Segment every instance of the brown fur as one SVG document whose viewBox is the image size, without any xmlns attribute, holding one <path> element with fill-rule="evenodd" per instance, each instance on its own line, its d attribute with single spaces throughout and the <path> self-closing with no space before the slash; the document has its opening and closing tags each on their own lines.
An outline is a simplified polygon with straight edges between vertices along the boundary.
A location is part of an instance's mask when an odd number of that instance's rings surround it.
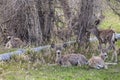
<svg viewBox="0 0 120 80">
<path fill-rule="evenodd" d="M 102 43 L 103 44 L 105 45 L 105 49 L 106 47 L 109 51 L 109 49 L 113 49 L 114 53 L 113 51 L 112 60 L 113 62 L 114 58 L 116 63 L 117 61 L 117 54 L 115 44 L 116 39 L 117 40 L 115 36 L 115 31 L 111 30 L 113 29 L 100 30 L 96 28 L 98 27 L 94 27 L 88 31 L 90 31 L 90 32 L 94 34 L 97 38 L 99 42 L 99 46 L 98 47 L 100 50 L 103 49 Z M 108 42 L 109 46 L 107 48 L 106 46 Z"/>
<path fill-rule="evenodd" d="M 90 67 L 98 69 L 104 69 L 102 68 L 107 69 L 108 69 L 108 65 L 116 65 L 118 63 L 109 63 L 105 62 L 105 60 L 107 57 L 107 53 L 103 53 L 103 51 L 101 54 L 97 56 L 93 56 L 89 59 L 88 63 Z"/>
<path fill-rule="evenodd" d="M 51 47 L 55 49 L 56 53 L 56 63 L 60 65 L 65 67 L 73 65 L 76 66 L 74 65 L 79 65 L 80 66 L 88 63 L 88 62 L 85 56 L 81 54 L 73 54 L 75 53 L 71 54 L 62 55 L 62 50 L 67 47 L 67 44 L 60 45 L 56 45 L 52 44 Z"/>
<path fill-rule="evenodd" d="M 104 68 L 107 69 L 107 66 L 104 61 L 106 57 L 106 54 L 101 54 L 98 56 L 92 56 L 92 58 L 90 58 L 88 62 L 89 66 L 93 68 L 100 69 Z"/>
<path fill-rule="evenodd" d="M 57 64 L 61 65 L 66 67 L 67 66 L 75 65 L 73 66 L 78 65 L 79 65 L 79 66 L 87 64 L 87 60 L 85 56 L 81 54 L 66 54 L 68 55 L 64 55 L 61 57 L 57 58 L 56 63 L 57 61 Z"/>
<path fill-rule="evenodd" d="M 18 38 L 11 36 L 9 41 L 6 43 L 5 48 L 9 48 L 7 49 L 12 48 L 16 48 L 20 47 L 24 44 L 22 40 L 19 38 Z"/>
<path fill-rule="evenodd" d="M 100 39 L 100 43 L 104 43 L 105 44 L 110 43 L 108 44 L 113 45 L 111 43 L 113 34 L 114 34 L 116 33 L 112 30 L 110 29 L 106 29 L 108 30 L 100 30 L 99 33 Z M 113 43 L 115 41 L 114 39 Z"/>
</svg>

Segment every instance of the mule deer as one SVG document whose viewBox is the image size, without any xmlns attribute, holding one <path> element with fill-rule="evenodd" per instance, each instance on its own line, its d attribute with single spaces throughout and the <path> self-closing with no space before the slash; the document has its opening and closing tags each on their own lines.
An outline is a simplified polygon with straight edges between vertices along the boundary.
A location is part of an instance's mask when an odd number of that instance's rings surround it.
<svg viewBox="0 0 120 80">
<path fill-rule="evenodd" d="M 113 49 L 114 51 L 112 55 L 112 59 L 113 61 L 115 57 L 115 62 L 117 62 L 117 54 L 115 46 L 115 43 L 117 40 L 115 31 L 111 29 L 101 30 L 100 31 L 97 27 L 93 27 L 93 28 L 89 30 L 90 32 L 94 34 L 97 38 L 99 42 L 99 46 L 98 47 L 100 50 L 103 49 L 102 43 L 103 44 L 105 44 L 105 46 L 109 51 L 109 49 Z M 108 47 L 106 46 L 108 42 L 109 46 Z"/>
<path fill-rule="evenodd" d="M 64 45 L 60 47 L 56 47 L 52 45 L 53 46 L 51 47 L 56 49 L 56 63 L 64 67 L 73 66 L 71 65 L 75 66 L 79 65 L 78 66 L 84 65 L 88 63 L 88 61 L 84 55 L 80 54 L 73 54 L 75 53 L 71 54 L 62 55 L 62 52 L 61 51 L 64 46 L 65 49 L 66 45 L 65 43 Z"/>
<path fill-rule="evenodd" d="M 90 67 L 98 69 L 104 69 L 102 68 L 107 69 L 108 69 L 108 65 L 116 65 L 118 63 L 109 63 L 105 62 L 105 60 L 108 56 L 107 55 L 106 50 L 103 49 L 99 55 L 98 56 L 94 56 L 94 55 L 89 59 L 88 64 Z"/>
<path fill-rule="evenodd" d="M 102 51 L 101 52 L 99 55 L 100 56 L 94 56 L 94 55 L 90 58 L 88 62 L 89 66 L 93 68 L 100 69 L 104 68 L 107 69 L 107 66 L 104 61 L 107 57 L 107 53 Z"/>
<path fill-rule="evenodd" d="M 22 46 L 23 45 L 23 41 L 19 38 L 17 38 L 13 36 L 8 36 L 7 38 L 10 40 L 6 43 L 5 48 L 9 48 L 7 49 L 13 48 L 17 48 Z"/>
</svg>

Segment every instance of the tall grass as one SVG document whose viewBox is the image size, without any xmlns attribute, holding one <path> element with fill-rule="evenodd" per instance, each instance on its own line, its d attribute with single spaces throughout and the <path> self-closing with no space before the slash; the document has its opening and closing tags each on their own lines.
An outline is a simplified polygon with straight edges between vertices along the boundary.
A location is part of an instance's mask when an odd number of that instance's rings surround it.
<svg viewBox="0 0 120 80">
<path fill-rule="evenodd" d="M 49 51 L 47 50 L 41 52 L 36 53 L 34 52 L 28 51 L 26 54 L 18 56 L 14 55 L 11 60 L 3 62 L 0 63 L 0 80 L 119 80 L 120 78 L 120 64 L 113 66 L 108 66 L 108 69 L 104 69 L 100 70 L 93 69 L 87 66 L 88 65 L 80 67 L 76 66 L 67 67 L 63 67 L 56 65 L 51 65 L 54 64 L 55 54 L 53 49 L 52 54 L 49 54 Z M 93 53 L 97 53 L 94 55 L 98 55 L 99 52 L 95 49 L 97 49 L 97 43 L 95 44 L 91 44 L 91 48 L 93 48 L 89 50 L 87 54 L 85 54 L 88 59 L 92 56 Z M 69 49 L 70 48 L 71 51 L 71 48 L 74 49 L 72 48 L 74 47 L 69 47 L 68 49 L 63 52 L 64 54 L 69 53 L 70 53 Z M 111 58 L 110 55 L 109 58 Z"/>
<path fill-rule="evenodd" d="M 108 68 L 106 71 L 105 69 L 101 70 L 92 69 L 87 66 L 78 67 L 78 66 L 67 67 L 63 67 L 56 65 L 52 65 L 50 64 L 54 64 L 55 54 L 53 51 L 45 50 L 42 51 L 37 53 L 33 52 L 29 52 L 29 51 L 24 55 L 18 56 L 14 55 L 11 60 L 6 61 L 4 62 L 0 62 L 0 80 L 120 80 L 120 64 L 118 61 L 118 65 L 112 66 L 108 66 Z M 109 28 L 109 26 L 111 26 L 113 30 L 120 33 L 120 20 L 118 16 L 112 13 L 114 12 L 111 11 L 107 11 L 109 12 L 105 12 L 105 19 L 100 26 L 100 28 L 105 29 Z M 92 55 L 93 54 L 97 55 L 99 53 L 97 50 L 97 43 L 93 44 L 92 44 L 90 48 L 91 48 L 90 50 L 86 50 L 86 51 L 83 50 L 86 56 L 89 59 Z M 72 49 L 74 49 L 74 47 L 70 47 L 72 48 L 68 48 L 65 52 L 64 50 L 64 54 L 69 53 L 73 52 L 71 51 L 76 52 Z M 0 53 L 9 52 L 9 51 L 13 51 L 16 49 L 5 50 L 1 48 L 0 51 Z M 120 41 L 119 40 L 116 44 L 118 49 L 120 45 Z M 75 49 L 77 52 L 81 52 L 79 50 Z M 111 56 L 110 58 L 111 53 L 108 60 L 111 58 Z M 50 53 L 51 51 L 52 53 L 52 54 Z M 118 60 L 120 57 L 120 55 L 119 57 Z"/>
</svg>

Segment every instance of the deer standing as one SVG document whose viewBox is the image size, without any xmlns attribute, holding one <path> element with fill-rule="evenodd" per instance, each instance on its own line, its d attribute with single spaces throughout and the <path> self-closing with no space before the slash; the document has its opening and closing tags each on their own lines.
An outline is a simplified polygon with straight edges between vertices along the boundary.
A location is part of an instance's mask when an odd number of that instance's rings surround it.
<svg viewBox="0 0 120 80">
<path fill-rule="evenodd" d="M 88 31 L 90 31 L 90 32 L 94 34 L 97 38 L 99 42 L 99 46 L 98 47 L 101 51 L 103 48 L 102 44 L 104 44 L 105 45 L 105 49 L 106 47 L 109 51 L 109 49 L 113 49 L 114 53 L 113 51 L 112 58 L 111 58 L 113 62 L 114 58 L 116 63 L 117 61 L 117 54 L 116 50 L 115 43 L 117 40 L 115 31 L 111 30 L 113 29 L 100 30 L 96 27 L 94 27 Z M 106 45 L 109 44 L 108 48 Z"/>
</svg>

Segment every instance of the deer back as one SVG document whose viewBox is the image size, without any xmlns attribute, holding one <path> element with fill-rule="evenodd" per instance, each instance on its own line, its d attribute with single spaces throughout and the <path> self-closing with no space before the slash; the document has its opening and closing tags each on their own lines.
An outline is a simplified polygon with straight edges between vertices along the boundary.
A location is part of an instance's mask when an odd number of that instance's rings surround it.
<svg viewBox="0 0 120 80">
<path fill-rule="evenodd" d="M 72 65 L 79 65 L 77 64 L 83 65 L 88 63 L 88 61 L 84 55 L 80 54 L 67 54 L 66 56 L 65 54 L 62 60 L 65 62 L 67 61 L 68 62 Z"/>
<path fill-rule="evenodd" d="M 115 33 L 113 30 L 109 29 L 105 30 L 100 30 L 100 35 L 99 35 L 103 43 L 106 43 L 111 41 L 113 36 Z"/>
<path fill-rule="evenodd" d="M 96 68 L 99 69 L 104 67 L 105 65 L 104 60 L 99 56 L 92 56 L 94 57 L 90 58 L 88 62 L 90 67 Z"/>
<path fill-rule="evenodd" d="M 12 36 L 6 44 L 6 48 L 16 48 L 20 47 L 24 44 L 22 40 L 20 38 L 16 38 Z"/>
</svg>

